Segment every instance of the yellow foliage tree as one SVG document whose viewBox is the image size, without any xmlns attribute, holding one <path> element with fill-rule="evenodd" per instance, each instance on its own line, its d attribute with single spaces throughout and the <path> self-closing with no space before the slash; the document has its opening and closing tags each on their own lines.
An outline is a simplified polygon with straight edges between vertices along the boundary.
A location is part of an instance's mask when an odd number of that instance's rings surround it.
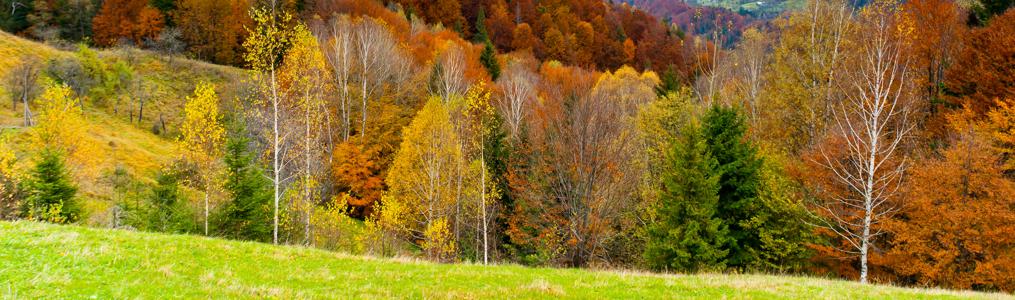
<svg viewBox="0 0 1015 300">
<path fill-rule="evenodd" d="M 454 237 L 451 231 L 449 223 L 446 218 L 442 217 L 427 225 L 424 234 L 425 239 L 422 244 L 422 248 L 430 258 L 440 261 L 447 261 L 452 259 L 456 250 Z"/>
<path fill-rule="evenodd" d="M 400 235 L 427 248 L 437 247 L 443 249 L 447 243 L 455 243 L 454 238 L 441 233 L 447 226 L 447 218 L 455 216 L 460 183 L 455 175 L 464 160 L 460 146 L 459 138 L 451 122 L 448 110 L 439 98 L 432 97 L 403 133 L 404 139 L 395 158 L 387 179 L 390 190 L 380 211 L 379 220 L 385 223 L 384 227 L 395 231 Z M 427 251 L 430 259 L 450 260 L 445 251 Z M 443 226 L 437 222 L 445 222 Z"/>
<path fill-rule="evenodd" d="M 597 91 L 603 92 L 617 101 L 626 105 L 628 109 L 637 109 L 642 105 L 651 102 L 657 98 L 654 88 L 659 84 L 660 80 L 657 74 L 651 71 L 640 73 L 633 68 L 625 65 L 613 72 L 607 72 L 600 76 L 595 87 Z"/>
<path fill-rule="evenodd" d="M 273 243 L 278 244 L 279 212 L 279 204 L 284 189 L 282 176 L 288 147 L 285 123 L 288 119 L 287 115 L 291 105 L 280 91 L 278 72 L 282 61 L 278 58 L 284 57 L 294 32 L 287 24 L 292 23 L 292 16 L 285 11 L 277 15 L 273 11 L 266 8 L 252 10 L 251 16 L 256 26 L 248 29 L 249 36 L 245 41 L 243 45 L 247 52 L 244 58 L 257 75 L 256 79 L 260 83 L 261 95 L 256 103 L 267 111 L 257 116 L 267 124 L 271 124 L 267 132 L 269 143 L 267 154 L 271 157 L 271 169 L 273 189 Z M 295 27 L 304 27 L 300 24 Z"/>
<path fill-rule="evenodd" d="M 71 88 L 62 84 L 48 87 L 37 101 L 40 107 L 40 115 L 38 124 L 33 130 L 32 138 L 34 146 L 63 153 L 66 157 L 69 164 L 82 175 L 94 174 L 93 169 L 104 156 L 99 153 L 100 149 L 97 142 L 89 136 L 90 125 L 84 117 L 78 98 L 74 97 Z"/>
<path fill-rule="evenodd" d="M 18 184 L 20 180 L 18 173 L 15 168 L 16 156 L 11 146 L 10 135 L 0 134 L 0 220 L 7 220 L 14 219 L 19 211 L 20 205 L 18 197 Z"/>
<path fill-rule="evenodd" d="M 325 97 L 331 73 L 327 69 L 325 59 L 317 40 L 305 26 L 298 26 L 293 29 L 291 40 L 292 44 L 286 54 L 279 78 L 285 97 L 293 100 L 293 125 L 300 128 L 293 130 L 294 150 L 289 153 L 294 161 L 299 161 L 294 168 L 299 180 L 298 200 L 303 221 L 304 244 L 312 243 L 311 218 L 314 214 L 313 210 L 318 197 L 313 187 L 319 186 L 318 177 L 326 169 L 323 165 L 326 136 L 324 127 L 329 125 Z"/>
<path fill-rule="evenodd" d="M 471 124 L 473 135 L 469 142 L 474 150 L 474 161 L 467 172 L 474 181 L 475 173 L 479 173 L 478 189 L 474 191 L 478 193 L 477 218 L 478 224 L 476 229 L 477 235 L 481 237 L 483 263 L 487 264 L 489 260 L 489 238 L 491 234 L 490 223 L 493 218 L 490 214 L 494 211 L 490 202 L 498 198 L 500 194 L 496 184 L 491 178 L 486 159 L 487 155 L 487 144 L 488 138 L 495 134 L 490 121 L 496 116 L 496 111 L 490 103 L 491 93 L 482 82 L 470 88 L 466 94 L 465 101 L 469 118 L 463 119 L 472 119 Z"/>
<path fill-rule="evenodd" d="M 848 49 L 847 38 L 855 24 L 848 1 L 840 0 L 808 1 L 806 8 L 792 14 L 788 18 L 774 22 L 781 36 L 773 46 L 769 76 L 759 96 L 766 100 L 757 104 L 759 138 L 772 142 L 783 151 L 796 154 L 812 145 L 829 124 L 833 113 L 832 105 L 841 101 L 842 95 L 837 91 L 840 86 L 849 86 L 839 82 L 841 74 L 836 73 L 844 67 L 844 52 Z"/>
<path fill-rule="evenodd" d="M 184 119 L 182 127 L 182 135 L 179 145 L 185 159 L 197 166 L 199 172 L 197 176 L 204 193 L 204 230 L 206 235 L 208 234 L 209 196 L 215 186 L 216 178 L 220 172 L 220 160 L 222 156 L 225 137 L 225 129 L 221 123 L 218 108 L 219 99 L 215 91 L 215 85 L 208 83 L 199 83 L 196 87 L 193 95 L 187 98 L 187 102 L 184 108 Z"/>
</svg>

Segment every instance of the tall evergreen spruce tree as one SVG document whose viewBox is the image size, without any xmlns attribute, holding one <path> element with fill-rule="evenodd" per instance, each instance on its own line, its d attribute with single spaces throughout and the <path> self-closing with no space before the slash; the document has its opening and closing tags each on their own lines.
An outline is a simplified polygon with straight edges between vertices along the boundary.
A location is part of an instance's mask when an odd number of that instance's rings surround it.
<svg viewBox="0 0 1015 300">
<path fill-rule="evenodd" d="M 484 48 L 480 58 L 481 63 L 490 75 L 492 80 L 497 80 L 499 77 L 501 72 L 501 68 L 496 56 L 496 49 L 490 39 L 485 26 L 485 12 L 483 8 L 480 8 L 476 20 L 475 28 L 477 33 L 473 36 L 475 41 L 484 43 Z"/>
<path fill-rule="evenodd" d="M 499 78 L 501 72 L 501 68 L 499 63 L 496 57 L 496 51 L 491 41 L 487 39 L 485 42 L 485 46 L 480 58 L 482 64 L 487 71 L 493 81 Z"/>
<path fill-rule="evenodd" d="M 702 131 L 710 152 L 718 162 L 717 170 L 720 175 L 719 184 L 719 202 L 717 215 L 729 229 L 730 243 L 725 247 L 729 252 L 726 262 L 726 266 L 740 271 L 757 270 L 782 271 L 799 268 L 808 256 L 809 250 L 804 246 L 813 236 L 803 220 L 805 212 L 802 203 L 792 201 L 787 191 L 793 188 L 782 176 L 781 167 L 765 160 L 757 148 L 746 136 L 747 126 L 744 116 L 738 108 L 732 107 L 714 106 L 704 115 Z"/>
<path fill-rule="evenodd" d="M 759 214 L 764 214 L 758 195 L 760 184 L 759 172 L 763 162 L 758 156 L 757 148 L 746 139 L 747 125 L 744 118 L 735 107 L 712 106 L 703 117 L 702 132 L 709 151 L 717 161 L 720 175 L 719 184 L 719 202 L 717 215 L 729 228 L 731 238 L 729 248 L 728 267 L 743 269 L 758 259 L 761 243 L 760 236 L 756 228 L 752 228 L 748 223 Z"/>
<path fill-rule="evenodd" d="M 476 31 L 473 36 L 473 40 L 477 42 L 483 42 L 489 40 L 488 32 L 486 28 L 485 21 L 486 18 L 485 13 L 485 9 L 482 7 L 480 7 L 477 13 L 474 27 Z"/>
<path fill-rule="evenodd" d="M 272 239 L 271 214 L 271 206 L 272 200 L 271 187 L 262 170 L 254 163 L 254 159 L 247 147 L 248 140 L 239 133 L 227 141 L 225 157 L 227 176 L 224 186 L 225 190 L 229 192 L 231 199 L 222 205 L 216 213 L 213 220 L 218 235 L 234 239 L 252 240 L 257 241 L 268 242 Z"/>
<path fill-rule="evenodd" d="M 26 184 L 27 198 L 23 210 L 26 218 L 55 223 L 72 223 L 81 219 L 81 209 L 74 199 L 77 189 L 71 181 L 64 164 L 63 157 L 57 152 L 49 150 L 44 150 L 39 161 Z"/>
<path fill-rule="evenodd" d="M 647 231 L 648 240 L 644 254 L 646 260 L 652 268 L 660 270 L 686 272 L 722 269 L 728 252 L 724 247 L 728 244 L 727 229 L 721 220 L 716 216 L 719 199 L 719 176 L 717 172 L 717 162 L 711 155 L 698 127 L 692 124 L 685 127 L 682 139 L 672 150 L 670 172 L 666 172 L 663 181 L 664 185 L 659 205 L 655 208 L 656 222 L 650 225 Z"/>
</svg>

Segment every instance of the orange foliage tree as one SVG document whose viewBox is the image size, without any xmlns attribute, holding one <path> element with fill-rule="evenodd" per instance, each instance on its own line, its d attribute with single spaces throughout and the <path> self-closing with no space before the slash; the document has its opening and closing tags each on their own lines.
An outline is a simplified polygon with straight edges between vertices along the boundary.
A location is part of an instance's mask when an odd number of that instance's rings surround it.
<svg viewBox="0 0 1015 300">
<path fill-rule="evenodd" d="M 903 8 L 904 18 L 910 23 L 919 26 L 912 26 L 912 52 L 915 64 L 914 69 L 919 75 L 916 79 L 924 89 L 927 100 L 932 100 L 940 95 L 945 73 L 959 51 L 966 28 L 964 24 L 964 15 L 960 7 L 952 0 L 912 0 L 906 2 Z"/>
<path fill-rule="evenodd" d="M 377 150 L 357 144 L 353 141 L 337 144 L 333 152 L 332 174 L 338 194 L 338 201 L 342 201 L 349 206 L 349 214 L 354 217 L 365 218 L 372 214 L 375 202 L 379 200 L 384 189 L 383 178 L 380 174 L 381 170 L 381 165 L 374 161 Z"/>
<path fill-rule="evenodd" d="M 247 34 L 245 27 L 251 27 L 253 23 L 248 13 L 251 6 L 250 0 L 223 0 L 219 1 L 203 0 L 179 0 L 172 19 L 181 31 L 183 40 L 187 43 L 190 52 L 197 58 L 223 64 L 239 64 L 243 62 L 243 42 L 246 38 Z"/>
<path fill-rule="evenodd" d="M 944 85 L 946 71 L 954 62 L 962 46 L 962 39 L 968 29 L 964 23 L 965 15 L 957 3 L 951 0 L 912 0 L 905 3 L 903 7 L 903 13 L 905 21 L 916 26 L 911 26 L 913 31 L 910 39 L 911 47 L 909 51 L 912 58 L 914 74 L 914 80 L 920 91 L 920 100 L 928 104 L 921 106 L 927 109 L 929 115 L 924 127 L 927 135 L 937 138 L 942 138 L 947 130 L 945 115 L 939 113 L 943 105 L 942 100 L 945 92 Z"/>
<path fill-rule="evenodd" d="M 898 277 L 897 281 L 910 284 L 943 286 L 962 289 L 1015 290 L 1015 251 L 1015 210 L 1015 182 L 1005 177 L 1005 169 L 998 149 L 992 146 L 990 125 L 975 123 L 975 113 L 968 108 L 948 117 L 954 134 L 951 145 L 938 157 L 931 158 L 913 168 L 906 202 L 901 213 L 885 223 L 892 240 L 892 246 L 881 262 Z"/>
<path fill-rule="evenodd" d="M 526 23 L 522 23 L 515 27 L 513 31 L 512 47 L 515 49 L 525 51 L 534 51 L 537 49 L 538 41 L 534 34 L 530 25 Z"/>
<path fill-rule="evenodd" d="M 485 24 L 488 32 L 489 37 L 496 47 L 500 49 L 510 49 L 512 46 L 512 41 L 515 28 L 515 24 L 508 11 L 508 7 L 504 0 L 496 0 L 490 10 L 490 15 Z"/>
<path fill-rule="evenodd" d="M 110 46 L 115 44 L 122 38 L 126 38 L 139 45 L 147 39 L 156 38 L 165 24 L 160 11 L 148 5 L 149 1 L 143 0 L 108 0 L 103 3 L 101 11 L 92 19 L 94 39 L 97 44 L 103 46 Z"/>
<path fill-rule="evenodd" d="M 457 0 L 408 0 L 403 2 L 407 3 L 414 13 L 422 17 L 422 19 L 435 24 L 439 23 L 448 28 L 452 28 L 463 34 L 468 32 L 466 19 L 462 16 L 462 4 Z"/>
<path fill-rule="evenodd" d="M 950 91 L 957 95 L 949 100 L 956 106 L 967 102 L 975 112 L 982 114 L 990 110 L 993 106 L 995 99 L 1002 99 L 1008 97 L 1015 97 L 1015 9 L 1008 12 L 991 20 L 989 26 L 973 30 L 966 37 L 966 44 L 955 63 L 947 74 L 945 84 Z"/>
<path fill-rule="evenodd" d="M 579 267 L 602 263 L 609 264 L 617 261 L 603 260 L 605 256 L 625 256 L 624 231 L 633 229 L 623 216 L 636 206 L 638 199 L 634 192 L 642 169 L 637 162 L 632 120 L 638 105 L 655 98 L 652 88 L 656 82 L 653 75 L 641 76 L 629 68 L 603 75 L 573 67 L 563 67 L 552 61 L 543 65 L 540 98 L 533 106 L 528 122 L 528 136 L 518 145 L 520 153 L 526 153 L 528 160 L 510 165 L 511 198 L 515 201 L 507 233 L 522 255 L 539 259 L 528 263 L 549 263 Z"/>
</svg>

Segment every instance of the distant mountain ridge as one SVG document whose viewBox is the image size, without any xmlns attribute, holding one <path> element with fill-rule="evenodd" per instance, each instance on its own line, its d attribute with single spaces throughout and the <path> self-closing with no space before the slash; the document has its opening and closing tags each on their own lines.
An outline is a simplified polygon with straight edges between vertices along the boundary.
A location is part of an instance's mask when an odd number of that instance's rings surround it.
<svg viewBox="0 0 1015 300">
<path fill-rule="evenodd" d="M 806 0 L 685 0 L 688 4 L 700 6 L 707 6 L 725 8 L 738 13 L 748 15 L 757 18 L 771 18 L 777 16 L 787 10 L 799 8 L 805 6 Z M 682 1 L 680 0 L 653 0 L 656 1 Z"/>
<path fill-rule="evenodd" d="M 760 19 L 766 19 L 775 17 L 787 10 L 802 8 L 805 4 L 807 0 L 623 0 L 621 1 L 642 9 L 654 15 L 664 18 L 670 15 L 677 15 L 686 10 L 717 8 L 723 9 L 729 12 L 748 17 Z"/>
<path fill-rule="evenodd" d="M 679 28 L 681 32 L 692 35 L 710 36 L 714 33 L 721 33 L 725 44 L 730 44 L 738 39 L 741 32 L 749 25 L 759 20 L 751 15 L 737 12 L 723 7 L 699 6 L 683 0 L 622 0 L 627 4 L 654 16 L 673 26 Z"/>
</svg>

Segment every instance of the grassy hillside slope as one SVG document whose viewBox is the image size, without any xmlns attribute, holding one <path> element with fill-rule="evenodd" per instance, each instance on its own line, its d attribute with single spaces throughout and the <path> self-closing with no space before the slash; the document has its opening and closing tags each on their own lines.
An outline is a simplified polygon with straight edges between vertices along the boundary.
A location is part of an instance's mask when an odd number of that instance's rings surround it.
<svg viewBox="0 0 1015 300">
<path fill-rule="evenodd" d="M 186 96 L 191 94 L 195 85 L 202 81 L 216 83 L 222 102 L 232 103 L 245 77 L 242 70 L 177 57 L 172 59 L 151 52 L 134 49 L 118 48 L 98 51 L 98 57 L 107 64 L 124 61 L 134 71 L 134 75 L 143 79 L 147 92 L 143 121 L 130 122 L 131 97 L 126 90 L 105 99 L 87 98 L 85 102 L 85 117 L 90 125 L 89 136 L 99 147 L 95 165 L 86 170 L 72 170 L 80 189 L 78 196 L 83 200 L 88 215 L 87 224 L 102 225 L 108 223 L 110 209 L 115 201 L 112 183 L 109 176 L 117 170 L 123 171 L 133 180 L 144 183 L 152 183 L 158 170 L 178 156 L 174 142 Z M 0 84 L 0 134 L 11 134 L 18 161 L 17 167 L 24 172 L 29 170 L 40 149 L 30 144 L 31 128 L 22 127 L 23 113 L 20 104 L 13 110 L 5 82 Z M 6 78 L 11 69 L 26 57 L 33 56 L 45 63 L 55 59 L 75 57 L 75 52 L 57 49 L 48 45 L 28 40 L 0 31 L 0 79 Z M 154 134 L 152 127 L 164 120 L 169 134 Z M 40 84 L 47 80 L 39 79 Z"/>
<path fill-rule="evenodd" d="M 888 287 L 803 277 L 755 275 L 700 275 L 688 276 L 609 272 L 567 269 L 546 269 L 511 266 L 448 265 L 413 261 L 360 257 L 306 248 L 221 240 L 200 237 L 156 234 L 21 222 L 0 222 L 0 298 L 198 298 L 439 298 L 569 298 L 592 299 L 612 298 L 643 299 L 701 298 L 706 299 L 735 298 L 816 298 L 859 299 L 880 298 L 1005 299 L 1009 295 Z"/>
</svg>

